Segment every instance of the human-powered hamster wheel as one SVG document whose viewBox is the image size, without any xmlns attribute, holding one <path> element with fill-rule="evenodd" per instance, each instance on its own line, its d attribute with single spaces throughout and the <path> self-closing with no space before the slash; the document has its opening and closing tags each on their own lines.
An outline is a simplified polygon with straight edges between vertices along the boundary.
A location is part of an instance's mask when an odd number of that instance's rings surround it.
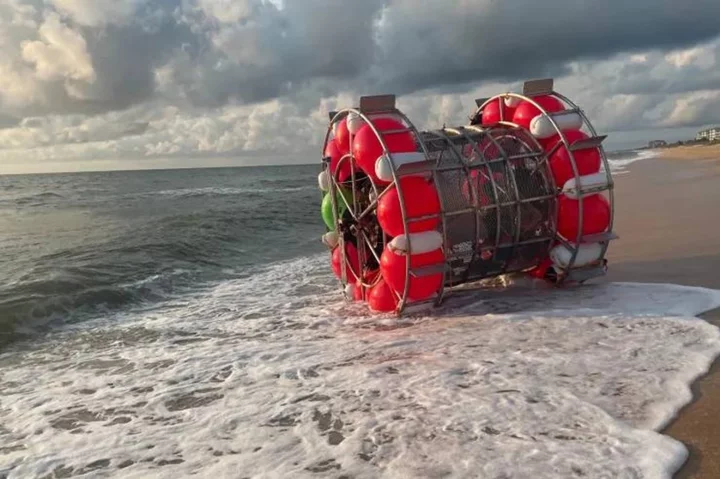
<svg viewBox="0 0 720 479">
<path fill-rule="evenodd" d="M 578 283 L 606 274 L 607 264 L 605 257 L 609 242 L 616 237 L 612 232 L 614 203 L 611 173 L 602 146 L 603 136 L 598 136 L 581 109 L 553 89 L 553 80 L 526 81 L 522 93 L 506 93 L 476 101 L 477 108 L 467 125 L 420 132 L 396 106 L 393 95 L 362 97 L 359 107 L 332 112 L 323 148 L 322 170 L 318 179 L 323 195 L 321 211 L 327 230 L 322 240 L 331 251 L 331 265 L 349 299 L 367 302 L 372 311 L 401 312 L 410 305 L 441 302 L 457 286 L 510 273 L 523 272 L 559 285 Z"/>
</svg>

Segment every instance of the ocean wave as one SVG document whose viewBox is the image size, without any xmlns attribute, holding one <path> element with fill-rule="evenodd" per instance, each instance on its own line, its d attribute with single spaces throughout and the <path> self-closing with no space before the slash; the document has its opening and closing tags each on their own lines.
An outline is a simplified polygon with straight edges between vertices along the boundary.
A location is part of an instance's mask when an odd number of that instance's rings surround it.
<svg viewBox="0 0 720 479">
<path fill-rule="evenodd" d="M 35 207 L 42 207 L 66 199 L 65 195 L 53 192 L 43 192 L 13 197 L 0 198 L 0 205 L 12 206 Z"/>
<path fill-rule="evenodd" d="M 558 290 L 514 290 L 476 292 L 457 300 L 450 296 L 442 308 L 400 320 L 368 314 L 363 306 L 344 303 L 324 257 L 319 255 L 259 267 L 247 278 L 220 282 L 200 294 L 177 299 L 152 310 L 130 311 L 53 333 L 44 342 L 6 352 L 3 360 L 9 365 L 0 380 L 5 406 L 3 464 L 0 471 L 10 479 L 63 473 L 169 478 L 194 474 L 217 477 L 236 477 L 238 469 L 248 476 L 313 477 L 327 472 L 359 478 L 434 475 L 458 477 L 670 477 L 688 456 L 684 445 L 658 432 L 691 397 L 688 384 L 705 371 L 720 351 L 719 329 L 691 316 L 720 304 L 720 292 L 667 285 L 605 284 Z M 132 434 L 133 441 L 118 442 L 117 438 Z"/>
<path fill-rule="evenodd" d="M 286 193 L 302 191 L 317 190 L 314 185 L 306 185 L 308 186 L 286 187 L 274 187 L 270 186 L 265 188 L 244 188 L 222 187 L 211 187 L 191 188 L 171 189 L 155 191 L 151 191 L 135 194 L 125 196 L 125 198 L 131 197 L 138 198 L 164 197 L 171 198 L 188 198 L 214 196 L 233 196 L 255 194 Z"/>
<path fill-rule="evenodd" d="M 653 158 L 658 156 L 656 151 L 648 150 L 622 150 L 624 151 L 610 152 L 607 154 L 608 162 L 610 165 L 612 173 L 624 173 L 627 169 L 626 167 L 631 164 L 636 162 Z"/>
<path fill-rule="evenodd" d="M 55 245 L 44 245 L 35 256 L 29 256 L 26 251 L 9 265 L 13 269 L 5 272 L 5 280 L 0 289 L 0 342 L 16 339 L 20 333 L 26 334 L 56 326 L 85 320 L 137 305 L 161 302 L 190 291 L 204 288 L 208 282 L 244 274 L 246 269 L 256 264 L 266 264 L 321 247 L 317 237 L 321 231 L 310 214 L 300 215 L 288 220 L 288 205 L 280 211 L 269 205 L 260 209 L 238 210 L 228 206 L 223 210 L 206 210 L 201 212 L 172 214 L 146 220 L 123 229 L 107 231 L 66 246 L 61 237 Z M 284 242 L 280 238 L 293 238 Z"/>
</svg>

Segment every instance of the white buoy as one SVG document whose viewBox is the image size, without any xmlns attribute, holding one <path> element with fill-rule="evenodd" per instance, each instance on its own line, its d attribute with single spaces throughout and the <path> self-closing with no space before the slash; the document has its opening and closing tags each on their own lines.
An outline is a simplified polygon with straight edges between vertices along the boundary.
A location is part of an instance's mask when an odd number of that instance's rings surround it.
<svg viewBox="0 0 720 479">
<path fill-rule="evenodd" d="M 326 170 L 320 172 L 318 176 L 318 184 L 320 189 L 325 192 L 330 190 L 330 184 L 329 177 Z"/>
<path fill-rule="evenodd" d="M 602 245 L 599 243 L 588 243 L 584 244 L 580 244 L 577 255 L 573 267 L 583 267 L 599 260 L 602 254 Z M 572 257 L 572 251 L 564 245 L 556 245 L 550 252 L 550 257 L 554 264 L 561 268 L 566 268 L 568 265 Z"/>
<path fill-rule="evenodd" d="M 508 97 L 504 97 L 504 102 L 507 107 L 511 108 L 515 108 L 521 103 L 522 99 L 517 97 L 507 96 Z"/>
<path fill-rule="evenodd" d="M 356 134 L 365 123 L 361 116 L 356 113 L 351 111 L 347 116 L 347 124 L 348 130 L 352 135 Z"/>
<path fill-rule="evenodd" d="M 418 152 L 407 152 L 403 153 L 391 153 L 392 161 L 397 169 L 402 165 L 421 162 L 426 160 L 424 153 Z M 393 180 L 392 169 L 392 165 L 387 155 L 382 155 L 376 160 L 375 167 L 375 174 L 380 180 L 390 182 Z M 415 175 L 405 175 L 408 176 L 423 176 L 430 175 L 430 172 L 422 172 Z"/>
<path fill-rule="evenodd" d="M 594 174 L 579 176 L 579 188 L 575 177 L 570 179 L 563 185 L 563 192 L 568 198 L 577 199 L 579 195 L 580 191 L 586 191 L 597 188 L 607 187 L 608 184 L 606 172 L 599 172 Z"/>
<path fill-rule="evenodd" d="M 541 114 L 532 119 L 530 123 L 530 131 L 533 136 L 540 139 L 549 138 L 558 133 L 548 116 Z M 575 130 L 580 129 L 583 125 L 583 120 L 580 114 L 576 112 L 561 112 L 551 114 L 552 118 L 558 126 L 561 131 Z"/>
<path fill-rule="evenodd" d="M 388 244 L 393 252 L 399 255 L 405 255 L 412 247 L 412 254 L 421 254 L 428 253 L 442 247 L 443 241 L 443 237 L 441 233 L 437 231 L 428 231 L 420 233 L 414 233 L 409 235 L 409 241 L 407 236 L 403 234 L 396 237 Z"/>
<path fill-rule="evenodd" d="M 325 233 L 322 237 L 322 242 L 332 250 L 333 249 L 338 245 L 339 239 L 338 235 L 335 231 L 331 231 L 327 233 Z"/>
</svg>

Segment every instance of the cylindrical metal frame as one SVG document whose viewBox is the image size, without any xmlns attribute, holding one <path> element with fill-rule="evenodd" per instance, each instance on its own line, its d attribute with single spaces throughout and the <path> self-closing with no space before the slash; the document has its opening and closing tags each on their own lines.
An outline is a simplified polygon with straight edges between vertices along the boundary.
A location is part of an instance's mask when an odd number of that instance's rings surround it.
<svg viewBox="0 0 720 479">
<path fill-rule="evenodd" d="M 356 220 L 360 219 L 376 208 L 380 198 L 394 187 L 397 189 L 400 208 L 403 221 L 404 233 L 408 239 L 408 250 L 406 255 L 405 278 L 405 287 L 402 294 L 392 291 L 398 298 L 397 312 L 400 313 L 406 305 L 410 281 L 410 256 L 412 252 L 412 246 L 409 234 L 408 221 L 409 219 L 406 212 L 405 200 L 397 172 L 397 168 L 392 159 L 392 155 L 382 135 L 402 133 L 411 133 L 416 141 L 422 148 L 427 157 L 427 152 L 418 131 L 406 115 L 399 110 L 394 108 L 386 111 L 377 111 L 367 114 L 359 109 L 353 108 L 347 108 L 337 112 L 330 121 L 323 144 L 323 151 L 325 151 L 334 124 L 351 113 L 355 114 L 369 126 L 381 144 L 383 154 L 389 159 L 393 180 L 380 193 L 372 179 L 368 178 L 375 192 L 375 197 Z M 407 125 L 405 130 L 379 132 L 371 120 L 371 116 L 392 115 L 402 120 Z M 330 192 L 333 205 L 333 214 L 337 232 L 338 220 L 337 216 L 336 193 L 338 187 L 336 176 L 329 172 L 330 183 Z M 353 168 L 352 179 L 352 186 L 354 205 L 356 205 L 354 170 L 355 160 L 351 147 L 349 153 L 345 154 L 338 164 L 336 171 L 340 171 L 341 163 L 349 159 Z M 344 241 L 340 240 L 338 247 L 341 247 L 343 267 L 341 268 L 343 289 L 347 286 L 346 269 L 347 262 Z M 357 281 L 364 281 L 362 270 L 359 275 L 353 271 Z M 359 251 L 360 265 L 364 264 L 366 259 L 361 251 Z M 387 235 L 383 230 L 383 247 L 387 246 Z M 364 299 L 366 287 L 373 286 L 362 283 Z M 353 144 L 354 135 L 350 130 L 350 145 Z M 364 244 L 366 237 L 362 233 Z M 380 281 L 378 276 L 374 283 Z M 344 196 L 340 196 L 345 202 Z M 442 297 L 441 291 L 438 297 Z M 350 210 L 350 205 L 346 205 Z"/>
<path fill-rule="evenodd" d="M 359 223 L 377 208 L 379 200 L 394 187 L 397 191 L 404 232 L 407 239 L 407 251 L 405 255 L 405 286 L 402 292 L 393 291 L 399 301 L 395 313 L 399 314 L 410 304 L 434 302 L 436 306 L 441 304 L 448 290 L 463 283 L 482 278 L 465 278 L 458 281 L 449 272 L 447 219 L 457 214 L 474 213 L 476 241 L 480 234 L 480 216 L 485 210 L 496 209 L 497 228 L 494 245 L 483 247 L 473 244 L 472 259 L 491 248 L 494 261 L 500 247 L 510 247 L 513 253 L 518 246 L 548 241 L 548 254 L 558 241 L 571 251 L 572 256 L 565 268 L 558 272 L 556 281 L 559 285 L 571 277 L 583 237 L 583 200 L 586 195 L 583 191 L 577 164 L 571 145 L 552 115 L 530 96 L 513 93 L 504 93 L 490 98 L 478 106 L 476 115 L 492 101 L 504 102 L 505 98 L 514 98 L 531 103 L 548 119 L 555 129 L 559 139 L 553 150 L 546 153 L 538 141 L 528 131 L 522 138 L 516 131 L 522 127 L 504 119 L 502 107 L 500 122 L 486 127 L 474 125 L 430 131 L 419 132 L 406 115 L 394 107 L 381 110 L 364 111 L 359 108 L 346 108 L 335 113 L 330 120 L 323 143 L 323 152 L 325 152 L 335 124 L 351 114 L 356 115 L 374 132 L 391 167 L 392 181 L 382 189 L 368 176 L 374 194 L 368 203 L 359 201 L 356 174 L 359 170 L 351 148 L 339 161 L 334 175 L 330 170 L 328 158 L 324 158 L 323 165 L 330 179 L 329 186 L 333 210 L 333 219 L 341 250 L 341 281 L 343 289 L 347 290 L 349 270 L 362 290 L 362 296 L 365 300 L 367 291 L 381 280 L 380 273 L 371 282 L 367 282 L 365 267 L 368 250 L 380 264 L 380 259 L 362 227 L 357 228 L 357 244 L 360 271 L 354 271 L 346 257 L 345 242 L 338 215 L 338 198 L 343 202 L 353 219 Z M 405 198 L 400 180 L 401 175 L 385 140 L 385 135 L 410 133 L 427 161 L 433 160 L 427 144 L 436 141 L 441 141 L 458 160 L 458 166 L 440 167 L 441 155 L 433 167 L 428 169 L 436 186 L 439 182 L 439 174 L 454 170 L 463 170 L 468 179 L 472 168 L 487 170 L 494 204 L 478 207 L 478 191 L 474 181 L 469 181 L 469 194 L 474 207 L 467 210 L 448 211 L 439 190 L 440 209 L 439 216 L 445 259 L 442 270 L 444 281 L 435 296 L 424 301 L 410 302 L 407 297 L 412 274 L 411 267 L 412 243 L 408 223 L 425 218 L 408 218 Z M 514 173 L 508 175 L 512 180 L 513 200 L 502 204 L 491 164 L 501 162 L 509 165 L 512 160 L 519 158 L 540 158 L 545 167 L 549 169 L 549 159 L 555 150 L 562 147 L 566 148 L 578 190 L 578 232 L 576 238 L 563 238 L 557 231 L 558 207 L 563 185 L 556 185 L 552 174 L 543 177 L 551 194 L 546 196 L 523 199 L 520 194 Z M 520 241 L 521 232 L 522 204 L 526 202 L 547 200 L 554 212 L 548 212 L 551 222 L 550 238 Z M 509 206 L 516 206 L 514 236 L 510 244 L 500 244 L 500 228 L 502 209 Z M 509 155 L 493 133 L 506 128 L 506 135 L 522 142 L 529 151 L 523 155 Z M 610 206 L 610 220 L 607 232 L 612 233 L 614 218 L 614 186 L 608 161 L 602 145 L 597 145 L 606 175 Z M 350 165 L 351 206 L 343 194 L 338 195 L 340 185 L 336 175 L 347 161 Z M 390 115 L 405 124 L 403 129 L 382 132 L 373 124 L 372 117 Z M 579 114 L 591 137 L 598 135 L 581 109 L 564 96 L 553 91 L 551 94 L 569 106 L 565 111 Z M 455 143 L 456 138 L 467 142 L 480 160 L 479 165 L 469 165 Z M 501 155 L 490 161 L 481 150 L 477 141 L 470 136 L 482 134 Z M 611 234 L 596 242 L 603 244 L 599 262 L 604 263 Z M 519 271 L 508 267 L 508 259 L 500 272 L 487 277 Z M 388 245 L 388 234 L 381 229 L 380 239 L 383 249 Z M 349 131 L 351 146 L 354 139 L 354 133 Z M 597 188 L 588 194 L 598 193 Z"/>
<path fill-rule="evenodd" d="M 571 259 L 558 275 L 557 283 L 561 284 L 567 279 L 575 265 L 580 246 L 583 242 L 584 210 L 584 196 L 601 193 L 596 189 L 587 194 L 582 191 L 579 172 L 576 159 L 570 144 L 562 130 L 554 119 L 552 113 L 548 112 L 537 102 L 531 97 L 515 93 L 508 92 L 490 97 L 478 107 L 473 117 L 483 110 L 485 106 L 494 101 L 504 102 L 504 98 L 514 98 L 531 103 L 549 120 L 559 137 L 559 141 L 555 145 L 546 155 L 548 159 L 552 156 L 557 149 L 564 147 L 568 155 L 576 184 L 578 188 L 577 194 L 578 200 L 578 223 L 577 234 L 573 244 L 570 238 L 564 238 L 556 232 L 556 239 L 572 252 Z M 606 185 L 605 189 L 608 193 L 610 209 L 609 223 L 606 231 L 608 235 L 606 239 L 597 242 L 603 245 L 599 261 L 604 263 L 609 243 L 612 237 L 614 221 L 614 184 L 609 163 L 604 149 L 600 143 L 597 147 L 606 176 Z M 590 137 L 597 137 L 596 131 L 582 109 L 565 96 L 555 91 L 548 92 L 566 104 L 566 110 L 555 114 L 574 112 L 581 116 L 583 124 L 580 128 L 586 127 Z M 503 118 L 504 109 L 500 108 L 501 120 L 499 124 L 513 126 L 517 125 Z M 564 185 L 555 185 L 559 190 Z M 558 197 L 562 195 L 562 191 L 558 190 Z"/>
</svg>

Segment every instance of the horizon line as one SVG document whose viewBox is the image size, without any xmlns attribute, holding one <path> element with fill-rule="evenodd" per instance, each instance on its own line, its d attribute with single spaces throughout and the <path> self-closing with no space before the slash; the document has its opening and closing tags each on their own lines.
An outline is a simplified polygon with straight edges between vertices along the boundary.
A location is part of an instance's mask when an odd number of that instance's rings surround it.
<svg viewBox="0 0 720 479">
<path fill-rule="evenodd" d="M 320 165 L 320 162 L 313 162 L 309 163 L 286 163 L 241 165 L 195 166 L 184 166 L 172 167 L 172 166 L 140 168 L 96 169 L 59 171 L 23 172 L 16 173 L 12 172 L 4 173 L 0 171 L 0 177 L 7 176 L 17 176 L 75 174 L 94 173 L 123 173 L 147 171 L 197 170 L 206 169 L 225 169 L 248 168 L 275 167 L 301 166 Z M 648 145 L 632 148 L 606 149 L 606 153 L 615 153 L 629 151 L 638 151 L 648 149 Z"/>
</svg>

